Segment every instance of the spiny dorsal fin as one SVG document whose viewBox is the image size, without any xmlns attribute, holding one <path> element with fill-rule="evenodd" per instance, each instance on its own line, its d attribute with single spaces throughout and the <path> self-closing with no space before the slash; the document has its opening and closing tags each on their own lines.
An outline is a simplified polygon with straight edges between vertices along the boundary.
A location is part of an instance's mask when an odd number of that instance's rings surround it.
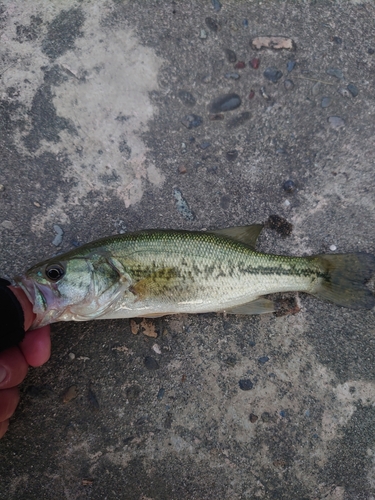
<svg viewBox="0 0 375 500">
<path fill-rule="evenodd" d="M 225 236 L 234 240 L 240 241 L 255 250 L 256 241 L 259 235 L 263 228 L 263 224 L 253 224 L 253 225 L 233 227 L 211 231 L 210 232 L 217 235 L 221 236 Z"/>
</svg>

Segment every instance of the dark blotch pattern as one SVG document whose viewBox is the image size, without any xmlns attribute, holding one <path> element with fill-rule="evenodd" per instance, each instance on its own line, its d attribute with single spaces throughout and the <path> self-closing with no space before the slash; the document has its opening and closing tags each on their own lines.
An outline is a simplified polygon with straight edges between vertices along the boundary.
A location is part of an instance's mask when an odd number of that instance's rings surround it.
<svg viewBox="0 0 375 500">
<path fill-rule="evenodd" d="M 84 36 L 81 30 L 85 18 L 82 9 L 78 8 L 73 8 L 62 12 L 51 22 L 46 36 L 42 43 L 42 50 L 50 59 L 54 60 L 69 50 L 73 50 L 76 38 Z"/>
</svg>

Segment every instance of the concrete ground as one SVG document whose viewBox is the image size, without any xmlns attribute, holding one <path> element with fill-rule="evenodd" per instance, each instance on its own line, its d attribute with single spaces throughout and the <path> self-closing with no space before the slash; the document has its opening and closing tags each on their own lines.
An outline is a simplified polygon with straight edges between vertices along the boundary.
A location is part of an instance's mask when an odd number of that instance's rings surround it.
<svg viewBox="0 0 375 500">
<path fill-rule="evenodd" d="M 204 0 L 0 1 L 0 207 L 1 275 L 11 277 L 40 260 L 99 237 L 144 228 L 218 228 L 266 221 L 274 215 L 258 242 L 261 251 L 294 255 L 356 251 L 375 252 L 375 194 L 374 155 L 375 69 L 374 6 L 373 2 Z M 128 320 L 53 325 L 53 356 L 43 368 L 32 369 L 21 388 L 22 398 L 7 435 L 0 443 L 0 499 L 114 499 L 145 500 L 204 499 L 375 500 L 375 311 L 351 311 L 302 294 L 290 294 L 281 298 L 292 304 L 284 316 L 226 317 L 214 314 L 167 317 L 144 325 L 137 334 Z M 292 49 L 254 48 L 254 37 L 280 35 L 294 40 Z M 232 111 L 212 110 L 212 101 L 228 93 L 236 93 L 243 103 Z M 241 390 L 239 380 L 252 380 L 252 390 Z"/>
</svg>

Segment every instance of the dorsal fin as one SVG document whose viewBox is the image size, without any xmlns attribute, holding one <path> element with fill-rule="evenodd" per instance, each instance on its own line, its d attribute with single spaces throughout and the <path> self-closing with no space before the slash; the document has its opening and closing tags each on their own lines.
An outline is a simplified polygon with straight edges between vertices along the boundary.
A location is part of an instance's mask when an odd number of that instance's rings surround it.
<svg viewBox="0 0 375 500">
<path fill-rule="evenodd" d="M 211 231 L 210 232 L 217 235 L 221 236 L 225 236 L 234 240 L 240 241 L 255 250 L 256 241 L 259 235 L 263 228 L 263 224 L 253 224 L 253 225 L 233 227 Z"/>
</svg>

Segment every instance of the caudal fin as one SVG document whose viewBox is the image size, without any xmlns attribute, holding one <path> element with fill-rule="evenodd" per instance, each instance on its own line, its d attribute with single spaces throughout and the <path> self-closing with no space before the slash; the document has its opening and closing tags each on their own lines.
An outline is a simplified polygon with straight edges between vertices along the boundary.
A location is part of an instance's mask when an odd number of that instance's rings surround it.
<svg viewBox="0 0 375 500">
<path fill-rule="evenodd" d="M 344 254 L 320 255 L 310 258 L 315 260 L 319 265 L 321 271 L 317 285 L 311 293 L 319 298 L 327 300 L 344 307 L 355 309 L 371 309 L 375 304 L 375 295 L 367 288 L 364 285 L 370 278 L 375 271 L 375 256 L 370 254 L 362 253 L 354 253 L 352 254 Z"/>
</svg>

